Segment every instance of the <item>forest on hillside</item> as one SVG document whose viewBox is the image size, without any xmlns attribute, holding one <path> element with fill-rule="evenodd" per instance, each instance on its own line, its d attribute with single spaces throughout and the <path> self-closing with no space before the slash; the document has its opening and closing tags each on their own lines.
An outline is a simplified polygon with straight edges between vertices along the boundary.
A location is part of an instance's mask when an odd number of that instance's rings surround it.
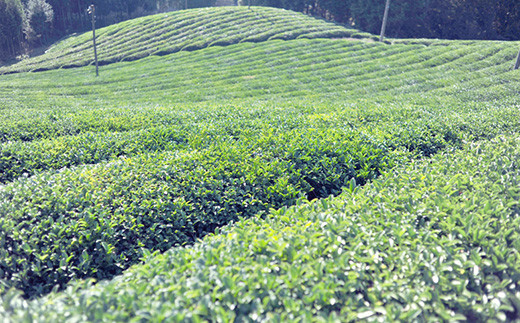
<svg viewBox="0 0 520 323">
<path fill-rule="evenodd" d="M 520 40 L 520 1 L 515 0 L 394 0 L 390 2 L 390 8 L 387 32 L 389 36 L 399 38 L 428 38 L 461 39 L 504 40 Z M 380 30 L 386 0 L 250 0 L 251 5 L 260 5 L 277 7 L 300 11 L 348 25 L 366 32 L 378 34 Z"/>
<path fill-rule="evenodd" d="M 91 28 L 91 18 L 87 11 L 88 6 L 93 3 L 96 7 L 96 25 L 100 27 L 137 17 L 153 13 L 215 5 L 216 0 L 0 0 L 0 61 L 8 59 L 34 48 L 51 42 L 73 32 L 85 31 Z M 406 38 L 478 39 L 511 40 L 520 40 L 520 2 L 515 0 L 402 0 L 391 2 L 387 33 L 389 37 Z M 360 30 L 378 34 L 386 0 L 238 0 L 239 4 L 277 7 L 302 12 L 334 21 Z"/>
</svg>

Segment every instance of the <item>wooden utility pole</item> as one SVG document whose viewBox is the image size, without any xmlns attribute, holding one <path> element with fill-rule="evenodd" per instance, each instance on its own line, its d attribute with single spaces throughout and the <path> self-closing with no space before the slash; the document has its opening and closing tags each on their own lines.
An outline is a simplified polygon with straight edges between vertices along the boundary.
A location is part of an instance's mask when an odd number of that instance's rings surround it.
<svg viewBox="0 0 520 323">
<path fill-rule="evenodd" d="M 385 10 L 384 13 L 382 27 L 381 26 L 380 42 L 383 42 L 384 40 L 386 28 L 388 17 L 389 10 L 390 4 L 390 0 L 386 0 Z"/>
<path fill-rule="evenodd" d="M 516 70 L 520 68 L 520 50 L 517 56 L 516 62 L 514 68 Z"/>
<path fill-rule="evenodd" d="M 188 9 L 188 0 L 185 0 L 185 9 Z"/>
<path fill-rule="evenodd" d="M 90 5 L 88 9 L 88 13 L 92 16 L 92 22 L 93 40 L 94 52 L 96 71 L 96 76 L 99 76 L 98 60 L 97 55 L 96 37 L 95 32 L 95 7 L 92 3 L 92 5 Z"/>
</svg>

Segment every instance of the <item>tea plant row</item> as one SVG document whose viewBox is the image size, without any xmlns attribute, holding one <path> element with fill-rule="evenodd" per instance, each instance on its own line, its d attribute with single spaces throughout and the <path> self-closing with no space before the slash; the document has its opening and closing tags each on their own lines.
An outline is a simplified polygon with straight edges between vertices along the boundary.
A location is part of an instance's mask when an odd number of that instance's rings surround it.
<svg viewBox="0 0 520 323">
<path fill-rule="evenodd" d="M 363 187 L 358 187 L 351 181 L 342 195 L 309 203 L 300 201 L 296 206 L 237 221 L 187 248 L 173 248 L 163 254 L 146 254 L 144 264 L 136 265 L 119 277 L 93 285 L 93 280 L 73 282 L 63 293 L 53 293 L 35 301 L 25 301 L 13 290 L 3 297 L 0 316 L 21 322 L 58 320 L 105 321 L 148 320 L 202 321 L 209 320 L 329 321 L 333 320 L 400 321 L 421 320 L 444 321 L 468 320 L 473 321 L 507 321 L 517 319 L 520 308 L 519 224 L 520 204 L 519 177 L 520 143 L 517 135 L 468 144 L 461 150 L 437 154 L 430 159 L 398 167 Z M 154 230 L 164 229 L 157 225 Z"/>
<path fill-rule="evenodd" d="M 511 70 L 511 61 L 516 55 L 515 49 L 505 43 L 478 43 L 469 45 L 433 46 L 368 44 L 343 40 L 296 40 L 287 42 L 275 41 L 258 44 L 242 44 L 219 48 L 210 48 L 194 52 L 173 54 L 169 56 L 144 59 L 137 62 L 108 65 L 106 74 L 96 78 L 88 74 L 88 68 L 33 73 L 26 76 L 4 75 L 1 80 L 0 105 L 3 115 L 0 125 L 0 141 L 23 141 L 89 132 L 121 131 L 142 129 L 146 126 L 156 127 L 168 124 L 165 110 L 184 109 L 181 104 L 203 102 L 219 106 L 247 103 L 258 106 L 257 100 L 270 100 L 272 106 L 288 100 L 297 105 L 319 103 L 325 101 L 331 105 L 365 104 L 368 95 L 382 104 L 399 101 L 438 108 L 447 105 L 488 102 L 503 102 L 514 96 L 518 74 Z M 160 108 L 154 111 L 157 104 Z"/>
<path fill-rule="evenodd" d="M 95 120 L 110 121 L 108 125 L 103 123 L 91 124 L 90 131 L 81 134 L 29 141 L 11 141 L 0 144 L 0 183 L 6 183 L 20 177 L 33 175 L 43 171 L 57 170 L 67 167 L 98 163 L 123 156 L 130 157 L 148 153 L 186 149 L 204 149 L 212 145 L 229 144 L 229 140 L 238 141 L 250 140 L 255 137 L 261 141 L 265 133 L 285 131 L 315 131 L 320 134 L 329 129 L 343 133 L 341 141 L 349 140 L 353 136 L 370 138 L 391 149 L 401 148 L 421 156 L 429 156 L 449 146 L 459 146 L 462 142 L 488 138 L 513 130 L 520 126 L 520 111 L 515 107 L 508 107 L 481 109 L 468 104 L 458 106 L 458 110 L 437 108 L 428 112 L 415 107 L 397 105 L 385 107 L 359 104 L 354 107 L 345 107 L 335 110 L 323 106 L 297 107 L 285 103 L 271 109 L 238 106 L 208 107 L 190 115 L 184 109 L 160 111 L 156 110 L 138 123 L 150 125 L 142 129 L 124 131 L 133 125 L 127 121 L 129 116 L 123 114 L 121 119 L 104 117 Z M 98 112 L 89 114 L 89 119 L 79 119 L 87 124 Z M 154 120 L 158 123 L 153 127 Z"/>
</svg>

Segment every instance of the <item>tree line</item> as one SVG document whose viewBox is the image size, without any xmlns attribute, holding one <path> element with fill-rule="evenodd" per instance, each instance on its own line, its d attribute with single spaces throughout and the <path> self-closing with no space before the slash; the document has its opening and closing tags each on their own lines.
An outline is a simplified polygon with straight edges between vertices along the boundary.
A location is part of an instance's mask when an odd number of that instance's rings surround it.
<svg viewBox="0 0 520 323">
<path fill-rule="evenodd" d="M 91 26 L 91 18 L 86 11 L 90 4 L 96 5 L 96 26 L 101 27 L 129 19 L 153 13 L 184 9 L 186 5 L 190 8 L 213 6 L 217 0 L 0 0 L 0 61 L 17 55 L 24 49 L 41 45 L 71 33 L 88 30 Z"/>
<path fill-rule="evenodd" d="M 476 39 L 515 40 L 520 39 L 520 1 L 516 0 L 392 0 L 388 22 L 387 35 L 391 37 L 410 38 Z M 364 31 L 379 34 L 386 0 L 240 0 L 245 4 L 270 6 L 294 10 L 336 21 Z"/>
</svg>

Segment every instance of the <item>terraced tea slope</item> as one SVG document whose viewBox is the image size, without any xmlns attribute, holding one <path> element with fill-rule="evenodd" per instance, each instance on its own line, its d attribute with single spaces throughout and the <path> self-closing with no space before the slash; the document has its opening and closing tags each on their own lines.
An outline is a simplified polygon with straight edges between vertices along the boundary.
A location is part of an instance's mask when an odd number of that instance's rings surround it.
<svg viewBox="0 0 520 323">
<path fill-rule="evenodd" d="M 487 91 L 475 100 L 479 90 L 460 92 L 478 82 L 481 86 L 509 82 L 498 86 L 504 103 L 514 98 L 516 74 L 509 70 L 509 61 L 515 52 L 503 43 L 453 44 L 449 46 L 393 45 L 336 40 L 302 40 L 247 43 L 109 65 L 99 79 L 89 75 L 90 68 L 2 76 L 2 87 L 25 96 L 5 96 L 2 122 L 2 182 L 9 182 L 18 177 L 87 164 L 101 163 L 99 167 L 86 166 L 57 174 L 49 173 L 30 179 L 30 188 L 24 180 L 7 185 L 2 212 L 5 216 L 4 232 L 15 232 L 17 238 L 9 238 L 20 258 L 35 260 L 43 269 L 34 270 L 31 263 L 16 265 L 16 257 L 6 257 L 13 262 L 4 269 L 5 278 L 13 282 L 15 276 L 25 277 L 15 285 L 32 294 L 68 281 L 64 277 L 108 277 L 138 260 L 141 247 L 166 249 L 174 245 L 188 242 L 238 217 L 289 204 L 302 197 L 323 197 L 337 192 L 354 177 L 359 184 L 373 178 L 386 168 L 403 161 L 400 150 L 424 157 L 468 140 L 491 137 L 518 126 L 518 108 L 494 102 L 498 93 Z M 154 203 L 155 195 L 144 198 L 123 192 L 121 170 L 131 174 L 148 173 L 153 165 L 185 164 L 185 171 L 202 183 L 205 177 L 247 176 L 218 171 L 214 174 L 190 173 L 191 160 L 213 160 L 218 154 L 222 163 L 278 165 L 257 179 L 225 184 L 258 187 L 257 193 L 247 190 L 231 199 L 230 209 L 215 195 L 194 195 L 181 213 L 198 214 L 193 220 L 179 222 L 183 230 L 173 229 L 157 241 L 143 231 L 166 214 L 166 227 L 176 211 L 169 204 L 151 209 L 133 206 L 119 211 L 115 203 L 105 216 L 106 204 L 122 193 L 119 203 Z M 82 241 L 78 246 L 37 249 L 16 239 L 27 239 L 25 231 L 12 230 L 21 218 L 42 212 L 53 218 L 56 228 L 74 226 L 78 232 L 57 230 L 58 237 Z M 109 229 L 101 236 L 88 234 L 81 240 L 77 234 L 100 229 L 98 221 L 90 222 L 86 231 L 77 226 L 85 216 L 101 219 L 107 216 L 115 221 L 110 227 L 121 225 L 135 215 L 136 227 L 127 228 L 136 236 L 132 245 L 123 244 Z M 76 191 L 86 169 L 89 177 L 102 179 L 101 184 L 111 183 L 113 193 L 102 202 L 89 195 L 78 196 Z M 153 172 L 171 191 L 179 191 L 167 199 L 185 198 L 187 187 L 173 173 L 164 178 Z M 44 221 L 31 225 L 35 244 L 46 231 Z M 194 201 L 209 199 L 218 204 L 216 209 L 193 208 Z M 234 205 L 246 195 L 259 205 L 248 210 Z M 274 180 L 274 176 L 289 180 L 294 187 L 287 191 Z M 21 192 L 41 191 L 37 201 L 47 201 L 45 206 Z M 150 177 L 125 178 L 145 187 Z M 87 191 L 108 190 L 97 185 L 81 188 Z M 127 165 L 148 165 L 149 170 L 128 168 Z M 98 252 L 109 252 L 94 266 Z M 438 106 L 439 99 L 429 98 L 437 93 L 445 106 Z M 69 264 L 64 274 L 60 264 L 65 260 Z M 399 96 L 403 103 L 398 103 L 388 95 Z M 64 190 L 70 191 L 71 197 L 63 200 Z M 111 215 L 122 211 L 120 220 Z M 279 167 L 291 170 L 281 175 Z M 226 99 L 233 104 L 215 103 Z M 106 162 L 122 156 L 116 163 Z M 126 255 L 115 259 L 110 254 Z M 53 189 L 60 193 L 47 196 Z M 210 193 L 219 188 L 205 188 Z M 102 240 L 108 247 L 99 248 Z"/>
<path fill-rule="evenodd" d="M 506 42 L 447 42 L 393 45 L 337 39 L 296 39 L 237 44 L 107 65 L 99 78 L 92 76 L 92 67 L 0 76 L 1 137 L 0 240 L 1 297 L 0 318 L 13 321 L 67 319 L 102 321 L 223 318 L 288 320 L 329 318 L 405 320 L 410 319 L 457 320 L 514 319 L 518 312 L 518 261 L 516 247 L 518 204 L 516 155 L 520 113 L 517 93 L 520 77 L 510 68 L 517 49 Z M 70 290 L 27 302 L 8 287 L 15 287 L 32 298 L 48 292 L 55 286 L 66 288 L 71 279 L 92 277 L 99 280 L 116 276 L 145 257 L 148 263 L 134 267 L 130 273 L 93 287 L 81 282 L 70 283 Z M 309 206 L 304 201 L 343 193 L 338 199 L 320 200 Z M 226 232 L 198 240 L 214 230 Z M 150 255 L 155 250 L 170 250 L 164 255 Z M 219 229 L 234 220 L 236 226 Z"/>
<path fill-rule="evenodd" d="M 124 60 L 131 61 L 151 55 L 163 55 L 180 51 L 190 51 L 211 46 L 222 46 L 244 42 L 258 42 L 275 39 L 350 37 L 366 38 L 372 35 L 290 11 L 264 7 L 222 7 L 185 10 L 143 17 L 102 28 L 97 31 L 98 57 L 102 65 Z M 0 74 L 16 72 L 52 69 L 63 67 L 75 67 L 93 64 L 92 34 L 88 32 L 77 36 L 70 37 L 54 45 L 43 55 L 24 60 L 17 64 L 0 68 Z"/>
</svg>

